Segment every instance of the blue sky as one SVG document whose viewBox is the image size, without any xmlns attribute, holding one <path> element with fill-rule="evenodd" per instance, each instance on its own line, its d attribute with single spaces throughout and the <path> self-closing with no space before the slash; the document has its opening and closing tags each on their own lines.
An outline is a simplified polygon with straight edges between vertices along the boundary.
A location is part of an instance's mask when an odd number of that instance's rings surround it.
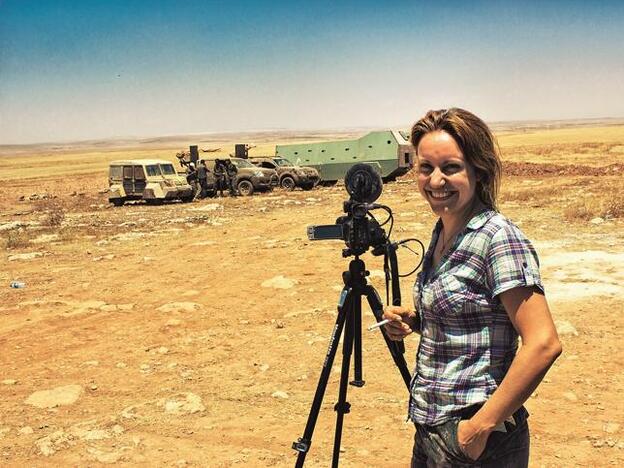
<svg viewBox="0 0 624 468">
<path fill-rule="evenodd" d="M 187 133 L 268 129 L 309 129 L 370 126 L 389 127 L 407 126 L 430 108 L 462 106 L 490 121 L 513 120 L 624 117 L 624 1 L 469 2 L 447 1 L 438 5 L 417 1 L 294 1 L 290 2 L 114 0 L 102 1 L 0 0 L 0 144 L 57 141 L 125 136 L 152 136 Z"/>
</svg>

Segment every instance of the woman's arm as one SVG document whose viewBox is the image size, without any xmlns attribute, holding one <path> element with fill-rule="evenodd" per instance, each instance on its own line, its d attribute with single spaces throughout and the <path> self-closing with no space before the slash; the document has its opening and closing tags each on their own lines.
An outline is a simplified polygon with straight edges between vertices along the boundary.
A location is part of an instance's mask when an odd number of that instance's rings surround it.
<svg viewBox="0 0 624 468">
<path fill-rule="evenodd" d="M 522 339 L 522 344 L 506 375 L 493 395 L 471 419 L 461 422 L 458 428 L 458 439 L 466 454 L 475 459 L 482 453 L 488 438 L 494 427 L 503 422 L 525 402 L 538 385 L 550 367 L 561 353 L 562 349 L 545 297 L 536 287 L 519 287 L 501 293 L 499 297 L 513 325 Z"/>
</svg>

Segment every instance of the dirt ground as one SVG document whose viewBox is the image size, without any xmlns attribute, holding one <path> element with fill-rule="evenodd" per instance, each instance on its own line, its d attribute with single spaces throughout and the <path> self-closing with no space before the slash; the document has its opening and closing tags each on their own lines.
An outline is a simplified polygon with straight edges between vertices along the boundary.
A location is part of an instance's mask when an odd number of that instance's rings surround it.
<svg viewBox="0 0 624 468">
<path fill-rule="evenodd" d="M 290 444 L 302 436 L 334 321 L 345 267 L 341 241 L 310 242 L 305 235 L 308 224 L 333 224 L 347 196 L 342 186 L 290 192 L 279 190 L 246 198 L 207 199 L 188 204 L 108 206 L 105 164 L 67 179 L 73 159 L 57 152 L 54 176 L 20 175 L 21 155 L 0 155 L 0 235 L 5 249 L 0 257 L 0 460 L 2 466 L 96 466 L 113 462 L 137 466 L 293 466 L 296 456 Z M 624 126 L 606 132 L 568 129 L 564 140 L 555 130 L 500 139 L 508 169 L 503 183 L 501 211 L 519 224 L 538 249 L 548 299 L 562 338 L 564 352 L 527 404 L 532 435 L 531 467 L 624 466 L 624 355 L 624 215 L 622 182 Z M 363 319 L 364 388 L 349 387 L 350 414 L 345 417 L 341 458 L 342 467 L 408 467 L 414 427 L 406 421 L 408 394 L 378 331 L 369 332 L 364 328 L 375 320 L 366 307 Z M 395 212 L 393 240 L 415 237 L 427 244 L 435 220 L 417 192 L 411 173 L 395 183 L 387 184 L 380 200 Z M 309 467 L 330 465 L 340 361 L 338 353 L 306 463 Z M 370 281 L 385 298 L 381 259 L 368 253 L 362 257 L 371 273 Z M 406 359 L 411 370 L 419 338 L 406 339 Z M 400 257 L 401 272 L 409 271 L 417 258 L 403 248 Z M 403 303 L 409 303 L 413 276 L 401 280 Z M 26 283 L 22 290 L 8 287 L 14 279 Z"/>
</svg>

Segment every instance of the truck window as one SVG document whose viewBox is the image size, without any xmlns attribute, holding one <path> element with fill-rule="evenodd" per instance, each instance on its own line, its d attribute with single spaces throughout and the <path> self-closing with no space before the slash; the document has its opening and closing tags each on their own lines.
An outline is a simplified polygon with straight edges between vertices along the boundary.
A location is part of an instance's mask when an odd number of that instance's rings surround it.
<svg viewBox="0 0 624 468">
<path fill-rule="evenodd" d="M 109 169 L 109 177 L 114 180 L 120 180 L 122 177 L 122 167 L 120 166 L 111 166 Z"/>
<path fill-rule="evenodd" d="M 173 175 L 175 174 L 175 170 L 172 164 L 161 164 L 160 167 L 164 175 Z"/>
<path fill-rule="evenodd" d="M 148 177 L 149 176 L 160 176 L 161 174 L 160 170 L 158 166 L 159 165 L 147 165 L 146 168 Z"/>
<path fill-rule="evenodd" d="M 123 178 L 132 180 L 133 176 L 133 167 L 131 166 L 123 166 Z"/>
<path fill-rule="evenodd" d="M 134 166 L 134 179 L 137 180 L 145 180 L 145 174 L 142 166 Z"/>
</svg>

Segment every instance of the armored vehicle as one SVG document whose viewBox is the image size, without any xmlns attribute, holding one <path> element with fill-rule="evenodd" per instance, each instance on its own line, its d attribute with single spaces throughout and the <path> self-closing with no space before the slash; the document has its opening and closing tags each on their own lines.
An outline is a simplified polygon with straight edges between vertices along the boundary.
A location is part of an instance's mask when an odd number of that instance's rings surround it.
<svg viewBox="0 0 624 468">
<path fill-rule="evenodd" d="M 279 179 L 279 185 L 286 190 L 294 190 L 296 186 L 306 190 L 311 190 L 319 181 L 319 174 L 317 170 L 311 167 L 303 167 L 297 166 L 285 158 L 275 157 L 252 157 L 248 160 L 258 167 L 273 169 L 277 172 Z"/>
<path fill-rule="evenodd" d="M 319 171 L 321 183 L 325 185 L 332 184 L 339 180 L 343 179 L 348 169 L 356 163 L 368 163 L 374 166 L 380 173 L 384 181 L 390 181 L 406 173 L 413 167 L 415 154 L 415 150 L 408 140 L 407 134 L 397 131 L 388 130 L 371 132 L 358 139 L 350 140 L 340 140 L 316 143 L 277 145 L 275 151 L 276 157 L 286 158 L 298 165 L 311 166 Z"/>
<path fill-rule="evenodd" d="M 256 191 L 266 191 L 271 190 L 278 185 L 279 179 L 276 171 L 272 169 L 257 167 L 250 163 L 248 160 L 239 158 L 228 158 L 237 168 L 237 172 L 235 186 L 238 192 L 244 196 L 250 196 Z M 215 160 L 205 159 L 206 165 L 211 172 L 214 172 Z"/>
<path fill-rule="evenodd" d="M 126 201 L 135 200 L 144 200 L 149 203 L 156 203 L 166 200 L 173 200 L 178 199 L 184 202 L 193 201 L 193 190 L 184 177 L 177 174 L 172 163 L 166 160 L 148 159 L 136 159 L 134 160 L 124 160 L 112 161 L 109 166 L 109 201 L 116 206 L 122 206 Z"/>
</svg>

